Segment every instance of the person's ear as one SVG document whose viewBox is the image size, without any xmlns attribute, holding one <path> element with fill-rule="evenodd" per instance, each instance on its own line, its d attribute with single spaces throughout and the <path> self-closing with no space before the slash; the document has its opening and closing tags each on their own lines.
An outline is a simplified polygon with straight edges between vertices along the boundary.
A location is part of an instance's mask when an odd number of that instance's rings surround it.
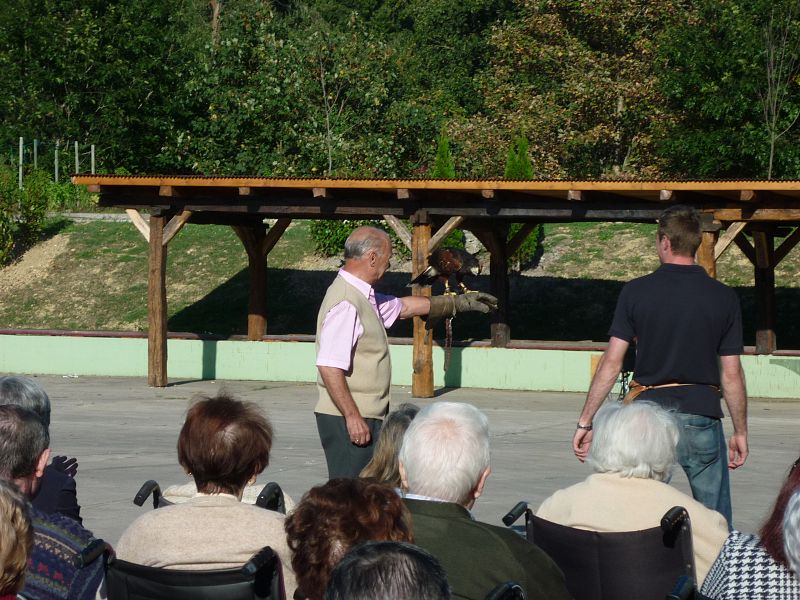
<svg viewBox="0 0 800 600">
<path fill-rule="evenodd" d="M 476 501 L 482 494 L 487 479 L 491 472 L 491 467 L 487 466 L 485 470 L 481 474 L 477 483 L 473 491 L 473 496 Z"/>
<path fill-rule="evenodd" d="M 401 488 L 408 491 L 408 485 L 406 471 L 404 466 L 402 462 L 399 462 L 399 471 L 401 482 Z"/>
<path fill-rule="evenodd" d="M 48 463 L 50 456 L 51 450 L 48 448 L 44 449 L 38 458 L 35 473 L 36 478 L 41 478 Z"/>
</svg>

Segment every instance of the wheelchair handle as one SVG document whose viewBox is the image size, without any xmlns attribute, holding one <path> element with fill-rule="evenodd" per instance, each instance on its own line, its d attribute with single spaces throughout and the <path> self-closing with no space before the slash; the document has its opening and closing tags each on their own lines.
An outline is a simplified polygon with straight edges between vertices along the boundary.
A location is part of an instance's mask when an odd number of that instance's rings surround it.
<svg viewBox="0 0 800 600">
<path fill-rule="evenodd" d="M 528 503 L 525 501 L 520 501 L 504 516 L 502 517 L 502 521 L 506 526 L 510 526 L 516 521 L 524 514 L 528 507 Z"/>
</svg>

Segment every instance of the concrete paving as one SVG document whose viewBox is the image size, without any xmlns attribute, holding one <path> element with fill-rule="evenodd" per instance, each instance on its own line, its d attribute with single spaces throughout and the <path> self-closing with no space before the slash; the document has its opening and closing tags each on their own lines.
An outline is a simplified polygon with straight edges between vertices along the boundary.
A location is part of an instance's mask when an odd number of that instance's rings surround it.
<svg viewBox="0 0 800 600">
<path fill-rule="evenodd" d="M 53 452 L 79 458 L 78 493 L 85 525 L 107 541 L 115 542 L 130 522 L 150 507 L 136 507 L 131 500 L 143 481 L 154 478 L 163 486 L 187 481 L 176 459 L 176 440 L 189 399 L 197 393 L 215 394 L 222 386 L 240 398 L 257 402 L 271 417 L 276 433 L 270 467 L 260 476 L 259 482 L 276 481 L 296 500 L 310 487 L 326 480 L 326 468 L 312 413 L 316 392 L 314 385 L 277 382 L 252 382 L 176 381 L 166 388 L 148 388 L 146 381 L 136 378 L 37 377 L 54 403 L 51 430 Z M 498 524 L 503 514 L 521 498 L 536 506 L 554 491 L 580 481 L 591 471 L 573 457 L 570 441 L 584 396 L 578 394 L 459 389 L 439 391 L 436 399 L 471 402 L 486 412 L 491 422 L 492 474 L 473 512 L 478 519 Z M 735 527 L 745 531 L 755 531 L 769 510 L 788 468 L 799 455 L 800 406 L 796 401 L 750 400 L 751 455 L 745 466 L 731 474 Z M 393 388 L 393 405 L 412 400 L 409 388 Z M 678 469 L 672 481 L 679 489 L 689 491 L 684 474 Z M 415 400 L 419 406 L 431 401 Z"/>
</svg>

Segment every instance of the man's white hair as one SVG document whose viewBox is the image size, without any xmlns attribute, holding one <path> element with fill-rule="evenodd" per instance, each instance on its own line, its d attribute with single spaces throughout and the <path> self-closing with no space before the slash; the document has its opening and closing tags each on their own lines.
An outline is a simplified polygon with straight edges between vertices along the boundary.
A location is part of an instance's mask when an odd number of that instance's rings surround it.
<svg viewBox="0 0 800 600">
<path fill-rule="evenodd" d="M 405 471 L 409 492 L 451 502 L 462 504 L 469 500 L 470 495 L 490 461 L 488 417 L 471 404 L 451 402 L 436 402 L 421 410 L 409 427 L 403 439 L 399 457 Z"/>
<path fill-rule="evenodd" d="M 800 576 L 800 489 L 791 496 L 784 514 L 783 525 L 784 551 L 790 567 L 796 576 Z"/>
<path fill-rule="evenodd" d="M 598 473 L 618 473 L 622 476 L 669 481 L 676 461 L 676 449 L 680 436 L 680 428 L 672 414 L 657 404 L 646 401 L 636 401 L 626 405 L 614 402 L 605 404 L 598 412 L 594 420 L 594 433 L 587 461 Z"/>
</svg>

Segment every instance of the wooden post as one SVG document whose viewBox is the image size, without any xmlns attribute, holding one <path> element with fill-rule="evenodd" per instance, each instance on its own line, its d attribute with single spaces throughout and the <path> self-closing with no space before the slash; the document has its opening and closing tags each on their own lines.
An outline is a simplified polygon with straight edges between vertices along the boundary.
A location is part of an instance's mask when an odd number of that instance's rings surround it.
<svg viewBox="0 0 800 600">
<path fill-rule="evenodd" d="M 753 231 L 753 238 L 756 258 L 755 267 L 755 288 L 757 308 L 756 341 L 756 346 L 755 350 L 757 354 L 772 354 L 776 349 L 775 322 L 775 280 L 774 233 L 765 231 Z"/>
<path fill-rule="evenodd" d="M 234 226 L 234 230 L 244 246 L 248 257 L 248 266 L 250 281 L 248 308 L 248 319 L 247 340 L 258 341 L 266 334 L 267 326 L 267 259 L 264 253 L 264 242 L 266 238 L 266 228 L 263 224 L 259 226 Z"/>
<path fill-rule="evenodd" d="M 498 299 L 498 310 L 491 313 L 491 339 L 493 347 L 506 347 L 511 337 L 510 328 L 508 321 L 508 303 L 510 294 L 508 272 L 508 255 L 506 241 L 507 227 L 503 226 L 488 234 L 493 241 L 490 251 L 490 291 Z"/>
<path fill-rule="evenodd" d="M 414 317 L 413 324 L 413 357 L 412 396 L 416 398 L 431 398 L 434 394 L 432 347 L 433 338 L 432 330 L 426 330 L 424 321 L 419 317 Z M 412 279 L 422 273 L 427 267 L 428 248 L 431 237 L 431 226 L 426 211 L 421 210 L 416 213 L 412 220 L 413 225 L 412 236 Z M 414 286 L 412 295 L 431 297 L 431 291 L 430 286 Z"/>
<path fill-rule="evenodd" d="M 702 234 L 701 244 L 697 253 L 697 263 L 705 269 L 709 276 L 716 279 L 716 262 L 714 250 L 720 233 L 718 231 L 703 231 Z"/>
<path fill-rule="evenodd" d="M 155 211 L 150 215 L 149 232 L 148 308 L 148 385 L 155 387 L 164 387 L 168 384 L 167 369 L 167 311 L 166 288 L 166 269 L 167 247 L 162 244 L 164 226 L 166 219 L 160 212 Z"/>
</svg>

